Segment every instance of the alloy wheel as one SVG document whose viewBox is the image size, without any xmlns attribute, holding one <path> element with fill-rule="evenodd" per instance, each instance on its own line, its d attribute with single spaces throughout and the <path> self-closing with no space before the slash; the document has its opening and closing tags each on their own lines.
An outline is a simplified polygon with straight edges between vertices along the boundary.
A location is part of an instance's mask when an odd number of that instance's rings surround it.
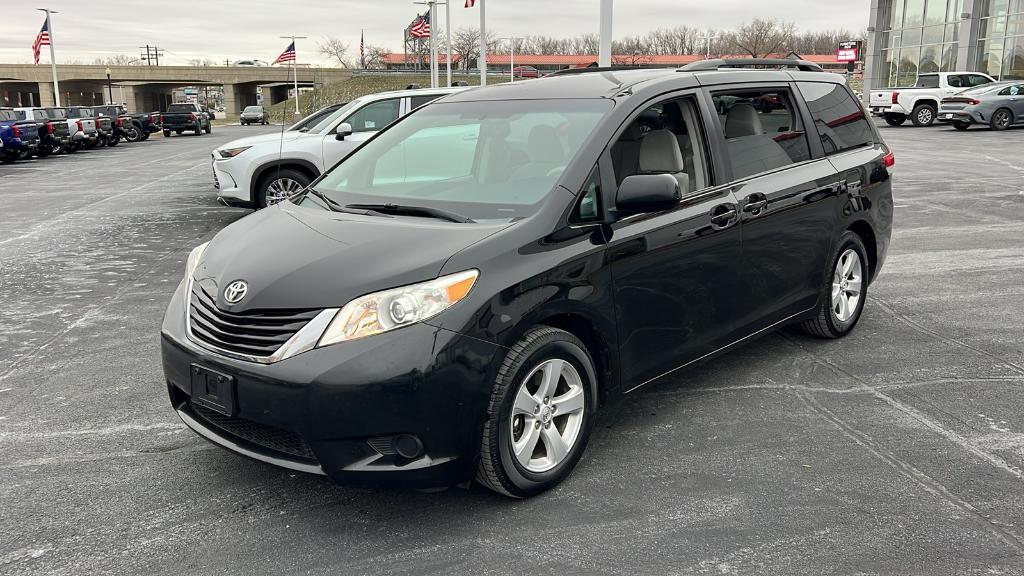
<svg viewBox="0 0 1024 576">
<path fill-rule="evenodd" d="M 543 362 L 527 374 L 516 393 L 510 419 L 512 453 L 522 467 L 531 473 L 543 473 L 555 468 L 571 454 L 582 428 L 586 403 L 584 384 L 576 368 L 568 361 L 555 358 Z"/>
<path fill-rule="evenodd" d="M 290 178 L 284 177 L 273 180 L 269 185 L 265 196 L 266 200 L 266 205 L 269 206 L 283 201 L 299 192 L 304 188 L 302 184 Z"/>
<path fill-rule="evenodd" d="M 847 322 L 853 318 L 858 309 L 862 295 L 863 267 L 858 253 L 852 249 L 847 249 L 839 258 L 834 271 L 831 295 L 832 312 L 840 322 Z"/>
<path fill-rule="evenodd" d="M 1000 129 L 1009 127 L 1011 121 L 1009 112 L 1003 111 L 998 111 L 994 119 L 994 122 Z"/>
<path fill-rule="evenodd" d="M 925 107 L 919 110 L 917 115 L 917 119 L 920 124 L 925 125 L 930 124 L 933 119 L 933 113 L 931 108 Z"/>
</svg>

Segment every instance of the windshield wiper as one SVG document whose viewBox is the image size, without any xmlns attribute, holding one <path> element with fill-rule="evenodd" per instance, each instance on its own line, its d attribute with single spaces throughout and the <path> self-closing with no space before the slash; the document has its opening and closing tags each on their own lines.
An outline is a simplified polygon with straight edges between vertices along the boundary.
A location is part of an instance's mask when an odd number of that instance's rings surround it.
<svg viewBox="0 0 1024 576">
<path fill-rule="evenodd" d="M 459 214 L 440 209 L 429 207 L 409 205 L 403 205 L 391 203 L 385 204 L 354 204 L 346 205 L 345 208 L 370 210 L 376 212 L 428 217 L 459 223 L 473 223 L 475 221 Z"/>
<path fill-rule="evenodd" d="M 329 211 L 343 213 L 367 215 L 385 216 L 387 215 L 369 208 L 359 209 L 353 209 L 352 207 L 344 206 L 332 199 L 322 192 L 311 186 L 305 190 L 305 194 L 312 194 L 324 203 Z"/>
</svg>

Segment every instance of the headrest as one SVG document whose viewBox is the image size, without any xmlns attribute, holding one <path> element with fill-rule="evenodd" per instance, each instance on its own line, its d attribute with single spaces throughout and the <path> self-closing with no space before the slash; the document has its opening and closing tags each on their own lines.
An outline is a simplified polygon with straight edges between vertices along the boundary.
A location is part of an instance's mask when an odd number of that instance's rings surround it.
<svg viewBox="0 0 1024 576">
<path fill-rule="evenodd" d="M 725 125 L 725 136 L 729 139 L 757 135 L 762 135 L 764 131 L 757 111 L 752 104 L 746 102 L 742 102 L 734 105 L 727 114 Z"/>
<path fill-rule="evenodd" d="M 528 138 L 528 151 L 531 161 L 536 162 L 559 162 L 564 160 L 565 152 L 562 146 L 557 132 L 555 128 L 551 126 L 542 124 L 531 129 Z"/>
<path fill-rule="evenodd" d="M 646 134 L 641 141 L 639 160 L 639 170 L 643 173 L 669 173 L 674 174 L 685 170 L 685 166 L 676 136 L 670 130 L 656 130 Z"/>
</svg>

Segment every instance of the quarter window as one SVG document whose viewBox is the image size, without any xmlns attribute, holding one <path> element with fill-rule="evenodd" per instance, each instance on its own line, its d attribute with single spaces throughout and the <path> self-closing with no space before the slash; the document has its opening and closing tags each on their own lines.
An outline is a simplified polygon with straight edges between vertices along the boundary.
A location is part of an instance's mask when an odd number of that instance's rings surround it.
<svg viewBox="0 0 1024 576">
<path fill-rule="evenodd" d="M 595 167 L 583 189 L 580 194 L 580 198 L 576 205 L 570 218 L 570 223 L 588 223 L 601 221 L 601 178 L 599 168 Z"/>
<path fill-rule="evenodd" d="M 834 154 L 858 147 L 874 144 L 874 136 L 863 108 L 852 96 L 844 86 L 838 84 L 801 82 L 798 86 L 807 104 L 826 155 Z"/>
<path fill-rule="evenodd" d="M 414 110 L 435 100 L 441 97 L 443 95 L 425 95 L 421 96 L 411 96 L 411 109 Z"/>
<path fill-rule="evenodd" d="M 796 163 L 807 161 L 811 156 L 806 133 L 789 91 L 785 89 L 769 90 L 749 90 L 714 93 L 713 100 L 720 119 L 735 179 L 741 179 L 760 173 L 775 170 Z"/>
<path fill-rule="evenodd" d="M 353 128 L 353 132 L 367 132 L 378 131 L 397 119 L 399 115 L 400 99 L 390 99 L 369 104 L 355 113 L 349 118 L 348 122 Z"/>
</svg>

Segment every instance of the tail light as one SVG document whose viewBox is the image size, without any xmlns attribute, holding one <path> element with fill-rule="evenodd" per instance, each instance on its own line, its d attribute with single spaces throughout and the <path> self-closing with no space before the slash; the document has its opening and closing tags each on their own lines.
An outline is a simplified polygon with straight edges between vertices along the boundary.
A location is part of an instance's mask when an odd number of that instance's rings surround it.
<svg viewBox="0 0 1024 576">
<path fill-rule="evenodd" d="M 891 103 L 894 104 L 898 104 L 898 100 L 899 98 L 900 92 L 896 91 L 891 92 Z"/>
<path fill-rule="evenodd" d="M 164 115 L 160 115 L 159 119 L 161 124 L 165 123 L 166 119 L 166 116 Z"/>
<path fill-rule="evenodd" d="M 884 164 L 887 169 L 892 169 L 895 165 L 895 159 L 894 152 L 890 150 L 884 157 Z"/>
<path fill-rule="evenodd" d="M 56 129 L 56 127 L 54 123 L 50 122 L 46 125 L 47 129 L 47 133 L 51 135 L 55 133 Z"/>
<path fill-rule="evenodd" d="M 78 130 L 84 132 L 84 125 L 82 121 L 83 120 L 77 120 L 76 122 Z"/>
<path fill-rule="evenodd" d="M 20 127 L 15 125 L 15 126 L 11 127 L 13 128 L 13 137 L 17 139 L 20 139 L 22 135 L 22 132 Z"/>
<path fill-rule="evenodd" d="M 122 118 L 118 118 L 117 121 L 117 125 L 119 128 L 123 128 L 124 124 L 124 119 Z"/>
<path fill-rule="evenodd" d="M 190 113 L 190 122 L 194 122 L 196 121 L 196 117 L 194 113 Z"/>
</svg>

